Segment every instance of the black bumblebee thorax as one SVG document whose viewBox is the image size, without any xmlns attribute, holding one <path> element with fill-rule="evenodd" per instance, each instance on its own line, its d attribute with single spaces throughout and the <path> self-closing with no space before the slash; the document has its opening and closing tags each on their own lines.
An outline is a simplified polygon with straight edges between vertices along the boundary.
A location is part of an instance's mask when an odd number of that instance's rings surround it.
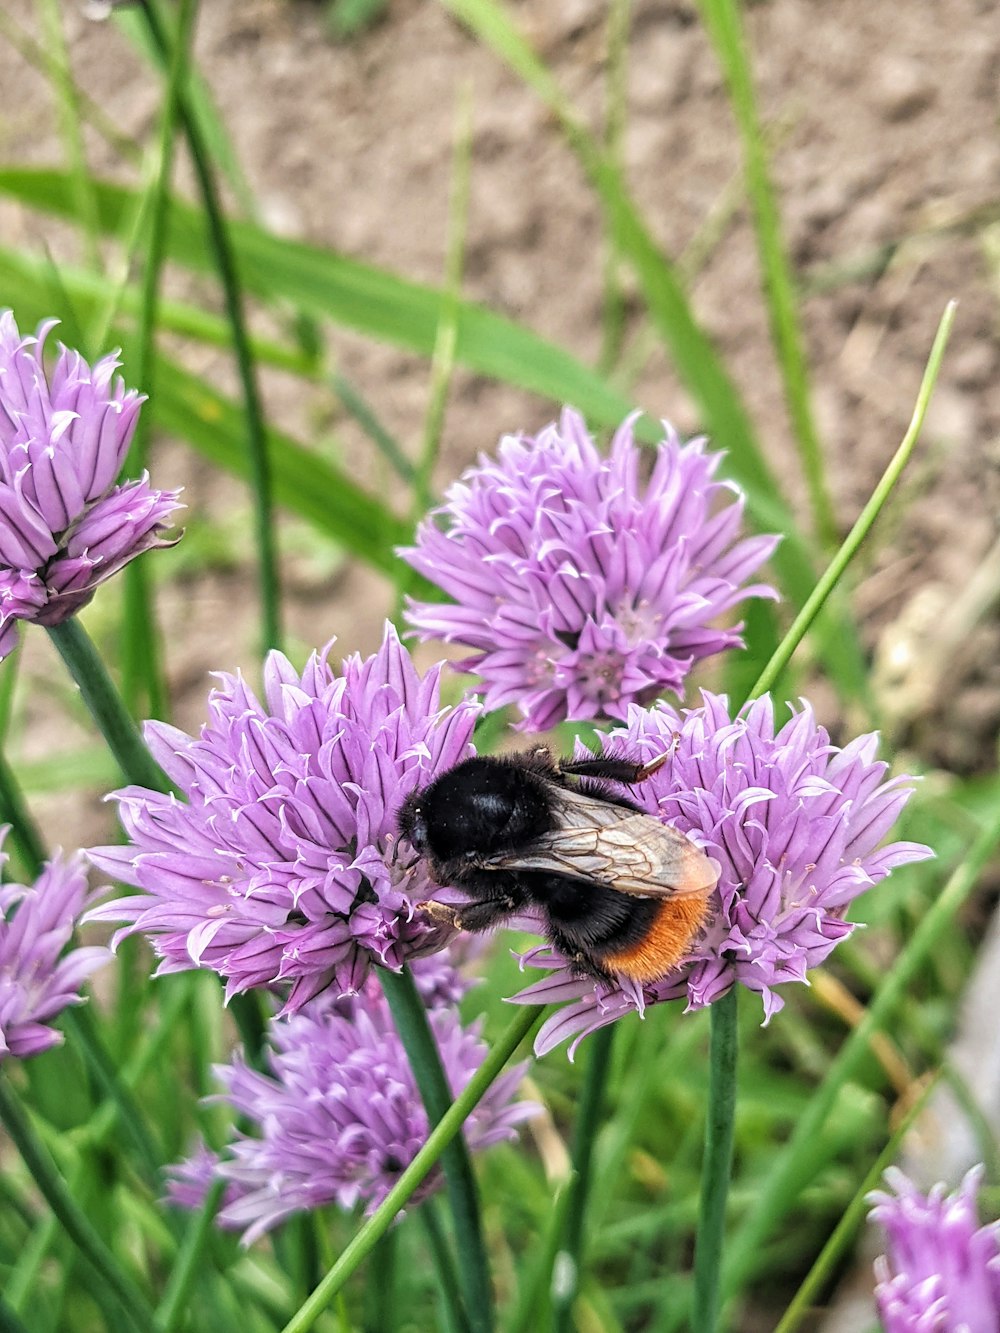
<svg viewBox="0 0 1000 1333">
<path fill-rule="evenodd" d="M 523 845 L 551 827 L 550 803 L 543 782 L 529 771 L 490 759 L 469 759 L 445 773 L 420 795 L 417 815 L 430 853 L 437 861 L 446 862 L 474 853 L 488 854 Z"/>
</svg>

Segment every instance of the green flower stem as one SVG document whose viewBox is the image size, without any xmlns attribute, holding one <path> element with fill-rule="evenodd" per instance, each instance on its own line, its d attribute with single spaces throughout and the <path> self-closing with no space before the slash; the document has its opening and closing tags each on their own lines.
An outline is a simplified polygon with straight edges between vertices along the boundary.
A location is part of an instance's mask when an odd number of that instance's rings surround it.
<svg viewBox="0 0 1000 1333">
<path fill-rule="evenodd" d="M 160 122 L 157 172 L 148 197 L 149 219 L 145 239 L 134 370 L 135 382 L 155 399 L 155 347 L 161 273 L 165 256 L 170 207 L 170 188 L 182 88 L 185 84 L 197 0 L 182 0 L 178 7 L 176 34 L 168 72 Z M 132 711 L 136 711 L 144 687 L 149 716 L 166 717 L 167 693 L 147 562 L 136 559 L 124 571 L 126 631 L 123 636 L 121 662 L 123 691 Z M 128 475 L 139 476 L 145 465 L 153 422 L 149 412 L 140 414 L 127 461 Z"/>
<path fill-rule="evenodd" d="M 695 1246 L 692 1333 L 715 1333 L 720 1305 L 719 1282 L 722 1258 L 726 1206 L 732 1159 L 737 1079 L 738 1029 L 738 989 L 735 985 L 711 1005 L 709 1092 L 705 1155 L 702 1171 L 700 1212 Z"/>
<path fill-rule="evenodd" d="M 483 1236 L 477 1188 L 469 1154 L 462 1135 L 458 1133 L 441 1153 L 459 1258 L 459 1276 L 472 1333 L 489 1333 L 493 1325 L 493 1294 Z M 452 1095 L 426 1010 L 409 969 L 405 968 L 400 974 L 380 968 L 379 978 L 421 1095 L 431 1126 L 439 1125 L 452 1103 Z"/>
<path fill-rule="evenodd" d="M 807 484 L 815 530 L 825 550 L 833 549 L 837 532 L 835 516 L 824 474 L 823 456 L 810 401 L 808 367 L 801 330 L 797 294 L 783 237 L 775 192 L 769 176 L 768 147 L 757 109 L 752 69 L 736 0 L 699 0 L 702 17 L 729 86 L 730 104 L 742 138 L 746 187 L 752 209 L 764 290 L 772 337 L 796 445 Z"/>
<path fill-rule="evenodd" d="M 273 488 L 264 414 L 257 384 L 255 360 L 246 325 L 242 288 L 227 224 L 221 204 L 209 152 L 185 87 L 179 89 L 180 112 L 204 207 L 210 241 L 222 288 L 244 400 L 255 508 L 264 649 L 280 646 L 280 588 L 273 511 Z M 157 5 L 147 0 L 140 9 L 162 61 L 169 64 L 173 46 Z"/>
<path fill-rule="evenodd" d="M 434 1257 L 447 1318 L 449 1333 L 472 1333 L 463 1303 L 458 1273 L 434 1199 L 429 1197 L 421 1203 L 418 1213 L 425 1232 L 430 1250 Z"/>
<path fill-rule="evenodd" d="M 312 1327 L 367 1256 L 439 1160 L 445 1148 L 459 1132 L 462 1125 L 522 1042 L 539 1024 L 544 1013 L 544 1006 L 524 1006 L 502 1034 L 482 1064 L 430 1134 L 427 1141 L 378 1208 L 355 1235 L 317 1287 L 284 1327 L 281 1333 L 303 1333 Z"/>
<path fill-rule="evenodd" d="M 120 1267 L 115 1257 L 70 1194 L 51 1157 L 35 1132 L 8 1078 L 0 1071 L 0 1117 L 40 1191 L 70 1238 L 115 1296 L 128 1316 L 131 1327 L 143 1333 L 158 1333 L 153 1311 L 142 1294 Z"/>
<path fill-rule="evenodd" d="M 736 988 L 711 1006 L 712 1046 L 705 1168 L 702 1180 L 701 1207 L 695 1257 L 695 1285 L 693 1333 L 714 1333 L 720 1305 L 719 1281 L 736 1096 Z M 750 691 L 749 699 L 758 698 L 771 689 L 863 542 L 903 472 L 920 432 L 955 316 L 956 303 L 950 301 L 941 317 L 908 430 L 864 509 Z M 751 1250 L 744 1244 L 736 1270 L 742 1276 Z M 731 1014 L 722 1009 L 730 1001 Z M 773 1174 L 768 1185 L 775 1188 Z"/>
<path fill-rule="evenodd" d="M 575 1121 L 572 1154 L 573 1175 L 570 1186 L 563 1243 L 556 1257 L 556 1262 L 565 1278 L 553 1295 L 552 1301 L 556 1333 L 566 1333 L 573 1326 L 572 1308 L 580 1287 L 585 1237 L 585 1220 L 592 1175 L 593 1146 L 600 1121 L 605 1089 L 610 1070 L 612 1048 L 617 1024 L 609 1024 L 593 1034 L 589 1042 L 589 1062 Z"/>
<path fill-rule="evenodd" d="M 5 1302 L 2 1296 L 0 1296 L 0 1333 L 30 1333 L 27 1328 Z"/>
<path fill-rule="evenodd" d="M 902 441 L 853 527 L 818 582 L 755 684 L 750 697 L 756 698 L 771 689 L 868 534 L 902 473 L 920 433 L 956 313 L 957 303 L 951 300 L 947 305 L 940 320 L 921 383 L 911 421 Z"/>
<path fill-rule="evenodd" d="M 1000 844 L 1000 810 L 978 836 L 963 861 L 950 876 L 942 892 L 931 903 L 898 958 L 869 1003 L 864 1017 L 849 1035 L 803 1113 L 797 1119 L 790 1138 L 754 1198 L 753 1205 L 733 1239 L 723 1275 L 723 1294 L 726 1299 L 735 1294 L 753 1270 L 761 1249 L 798 1190 L 811 1178 L 810 1165 L 816 1142 L 842 1088 L 857 1075 L 869 1055 L 872 1038 L 884 1026 L 911 983 L 926 964 Z"/>
<path fill-rule="evenodd" d="M 191 1287 L 197 1276 L 214 1220 L 225 1190 L 225 1182 L 217 1179 L 209 1189 L 199 1210 L 189 1222 L 178 1256 L 166 1285 L 165 1291 L 156 1311 L 156 1324 L 161 1333 L 172 1333 L 184 1316 Z"/>
<path fill-rule="evenodd" d="M 93 643 L 77 617 L 71 617 L 60 625 L 49 627 L 49 634 L 77 684 L 88 708 L 129 783 L 163 792 L 171 790 L 171 784 L 153 758 Z M 233 997 L 229 1007 L 234 1016 L 246 1045 L 248 1059 L 258 1069 L 262 1055 L 264 1024 L 260 996 L 254 992 Z"/>
<path fill-rule="evenodd" d="M 37 878 L 47 857 L 47 852 L 40 834 L 26 804 L 19 784 L 9 764 L 5 751 L 0 746 L 0 822 L 10 824 L 11 832 L 27 874 L 32 878 Z"/>
<path fill-rule="evenodd" d="M 85 703 L 129 783 L 164 792 L 169 790 L 170 784 L 152 756 L 92 641 L 77 617 L 71 617 L 59 625 L 48 627 L 49 634 L 81 692 Z"/>
<path fill-rule="evenodd" d="M 83 1055 L 106 1100 L 104 1108 L 107 1113 L 119 1117 L 125 1133 L 132 1141 L 147 1177 L 151 1180 L 157 1180 L 161 1158 L 144 1119 L 129 1092 L 127 1081 L 122 1079 L 102 1040 L 88 1011 L 69 1007 L 64 1012 L 61 1020 L 71 1039 Z M 38 879 L 48 855 L 42 839 L 28 810 L 20 787 L 2 749 L 0 749 L 0 822 L 9 823 L 22 855 L 27 879 Z"/>
</svg>

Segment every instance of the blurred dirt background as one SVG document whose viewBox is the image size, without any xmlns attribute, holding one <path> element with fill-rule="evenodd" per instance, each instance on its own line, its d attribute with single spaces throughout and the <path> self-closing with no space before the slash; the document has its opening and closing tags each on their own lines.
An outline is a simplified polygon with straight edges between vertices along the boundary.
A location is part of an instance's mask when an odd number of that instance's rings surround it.
<svg viewBox="0 0 1000 1333">
<path fill-rule="evenodd" d="M 746 9 L 761 110 L 771 129 L 786 239 L 805 293 L 803 317 L 819 423 L 839 519 L 846 531 L 904 432 L 936 324 L 948 298 L 960 300 L 958 322 L 915 464 L 859 566 L 854 591 L 889 732 L 928 762 L 966 773 L 993 767 L 1000 706 L 1000 627 L 997 620 L 1000 389 L 997 332 L 1000 251 L 999 6 L 979 0 L 872 5 L 862 0 L 769 0 Z M 542 104 L 435 4 L 392 0 L 381 22 L 345 45 L 330 40 L 323 7 L 308 0 L 215 0 L 203 6 L 195 49 L 267 225 L 426 282 L 442 282 L 457 107 L 465 89 L 472 97 L 473 137 L 465 292 L 594 362 L 600 350 L 605 261 L 597 202 Z M 625 155 L 631 187 L 668 255 L 693 262 L 692 301 L 745 396 L 769 455 L 803 516 L 806 506 L 761 300 L 753 230 L 739 194 L 740 148 L 719 69 L 692 3 L 634 0 L 628 53 Z M 155 459 L 158 484 L 184 486 L 191 532 L 214 533 L 209 569 L 196 573 L 179 549 L 162 555 L 164 623 L 180 724 L 201 722 L 209 670 L 240 665 L 257 673 L 249 505 L 242 488 L 167 440 Z M 373 650 L 393 592 L 374 574 L 320 549 L 293 522 L 283 524 L 291 635 L 310 647 L 336 634 L 343 651 Z M 64 18 L 74 75 L 122 132 L 149 143 L 161 94 L 147 67 L 116 28 L 67 3 Z M 515 3 L 510 12 L 596 130 L 607 107 L 607 8 L 595 0 L 564 0 L 558 5 Z M 43 37 L 32 0 L 8 0 L 0 51 L 0 160 L 61 166 L 63 155 L 52 89 L 9 40 L 12 30 Z M 458 371 L 446 416 L 439 486 L 505 432 L 540 427 L 556 406 Z M 417 450 L 429 386 L 424 360 L 335 330 L 330 338 L 341 370 L 359 386 L 406 448 Z M 336 450 L 370 484 L 385 485 L 367 441 L 331 400 L 312 399 L 276 374 L 264 379 L 268 412 L 287 430 Z M 659 347 L 644 343 L 637 302 L 629 302 L 628 355 L 637 357 L 636 403 L 692 434 L 701 424 Z M 81 744 L 46 700 L 60 676 L 43 635 L 31 635 L 23 666 L 40 677 L 21 735 L 26 756 L 42 757 L 55 742 Z M 4 242 L 79 260 L 75 235 L 0 200 Z M 90 128 L 86 142 L 95 173 L 132 181 L 135 175 Z M 235 388 L 227 356 L 199 351 L 191 366 Z M 59 797 L 64 844 L 80 841 L 94 805 L 70 817 Z M 173 290 L 217 302 L 214 291 L 178 284 Z"/>
</svg>

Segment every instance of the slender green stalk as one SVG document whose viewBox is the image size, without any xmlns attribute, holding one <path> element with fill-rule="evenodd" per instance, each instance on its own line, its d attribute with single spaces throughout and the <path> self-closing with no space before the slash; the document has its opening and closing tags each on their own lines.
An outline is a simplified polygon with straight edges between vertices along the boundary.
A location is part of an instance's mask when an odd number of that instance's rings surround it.
<svg viewBox="0 0 1000 1333">
<path fill-rule="evenodd" d="M 930 1092 L 938 1083 L 940 1074 L 930 1079 L 896 1126 L 885 1147 L 872 1166 L 817 1258 L 776 1328 L 774 1333 L 794 1333 L 808 1313 L 810 1306 L 841 1262 L 864 1216 L 867 1194 L 879 1185 L 884 1170 L 895 1160 L 904 1137 L 919 1113 L 923 1110 Z"/>
<path fill-rule="evenodd" d="M 243 289 L 209 154 L 186 87 L 179 90 L 180 112 L 205 211 L 210 241 L 222 287 L 244 400 L 254 496 L 264 650 L 280 645 L 280 585 L 273 513 L 272 478 L 263 410 L 257 385 L 255 361 L 248 334 L 244 310 Z M 147 0 L 140 9 L 162 61 L 169 62 L 173 46 L 155 2 Z"/>
<path fill-rule="evenodd" d="M 11 833 L 27 872 L 33 878 L 37 877 L 47 856 L 47 852 L 40 834 L 24 800 L 24 796 L 7 759 L 6 752 L 0 747 L 0 823 L 11 825 Z"/>
<path fill-rule="evenodd" d="M 106 1100 L 102 1112 L 119 1118 L 127 1137 L 131 1139 L 148 1179 L 157 1180 L 161 1157 L 144 1119 L 129 1093 L 128 1080 L 122 1077 L 110 1056 L 89 1012 L 71 1007 L 64 1011 L 62 1022 L 70 1037 L 83 1055 L 89 1069 Z M 42 870 L 47 854 L 42 838 L 25 804 L 20 786 L 0 749 L 0 821 L 10 823 L 29 878 L 36 879 Z"/>
<path fill-rule="evenodd" d="M 810 401 L 808 366 L 799 324 L 795 290 L 782 235 L 774 189 L 769 178 L 767 141 L 756 110 L 752 73 L 737 6 L 732 0 L 700 0 L 700 9 L 729 85 L 731 103 L 743 143 L 746 183 L 752 207 L 770 325 L 785 394 L 809 494 L 815 530 L 823 547 L 831 548 L 836 538 L 836 521 L 824 473 L 823 457 Z"/>
<path fill-rule="evenodd" d="M 715 1333 L 720 1305 L 719 1281 L 721 1269 L 726 1206 L 732 1159 L 737 1079 L 738 1031 L 738 987 L 734 986 L 711 1005 L 710 1016 L 709 1112 L 706 1127 L 706 1146 L 701 1181 L 701 1200 L 694 1261 L 694 1299 L 692 1317 L 692 1333 Z"/>
<path fill-rule="evenodd" d="M 942 892 L 932 901 L 903 950 L 871 1000 L 864 1017 L 846 1039 L 822 1083 L 799 1118 L 787 1144 L 774 1161 L 732 1243 L 723 1274 L 723 1295 L 727 1298 L 735 1294 L 752 1271 L 759 1252 L 797 1192 L 810 1177 L 810 1163 L 817 1140 L 843 1086 L 856 1076 L 869 1054 L 872 1037 L 882 1029 L 910 985 L 944 937 L 953 918 L 969 896 L 1000 843 L 1000 810 L 976 839 L 962 863 L 949 878 Z"/>
<path fill-rule="evenodd" d="M 150 1333 L 155 1333 L 156 1327 L 153 1312 L 142 1294 L 120 1267 L 115 1257 L 70 1194 L 51 1157 L 35 1132 L 7 1076 L 0 1069 L 0 1117 L 41 1193 L 58 1218 L 67 1234 L 121 1304 L 135 1329 Z"/>
<path fill-rule="evenodd" d="M 23 1324 L 17 1316 L 0 1295 L 0 1333 L 29 1333 L 27 1326 Z"/>
<path fill-rule="evenodd" d="M 505 1323 L 503 1333 L 535 1333 L 539 1326 L 538 1312 L 551 1302 L 551 1290 L 556 1260 L 566 1228 L 566 1216 L 570 1201 L 572 1178 L 560 1183 L 552 1199 L 546 1233 L 540 1240 L 530 1261 L 522 1265 L 519 1275 L 519 1292 L 517 1305 Z"/>
<path fill-rule="evenodd" d="M 71 617 L 59 625 L 48 627 L 49 634 L 76 683 L 91 714 L 129 783 L 167 792 L 170 784 L 143 741 L 139 731 L 92 641 L 77 617 Z"/>
<path fill-rule="evenodd" d="M 911 421 L 902 441 L 850 532 L 818 582 L 755 684 L 751 697 L 759 697 L 772 687 L 868 534 L 904 469 L 920 433 L 954 320 L 957 307 L 956 301 L 949 301 L 940 320 L 921 383 Z"/>
<path fill-rule="evenodd" d="M 188 1225 L 176 1262 L 171 1272 L 162 1298 L 156 1310 L 156 1321 L 161 1333 L 172 1333 L 184 1315 L 191 1288 L 197 1274 L 200 1261 L 225 1189 L 225 1182 L 217 1179 L 209 1189 L 201 1206 Z"/>
<path fill-rule="evenodd" d="M 604 147 L 609 159 L 620 172 L 624 165 L 623 150 L 627 111 L 627 74 L 631 0 L 612 0 L 608 12 L 606 101 Z M 625 332 L 627 304 L 621 270 L 622 262 L 611 237 L 605 237 L 604 292 L 602 306 L 602 338 L 598 366 L 603 374 L 609 374 L 619 362 Z"/>
<path fill-rule="evenodd" d="M 398 1275 L 399 1236 L 397 1228 L 391 1228 L 378 1242 L 369 1274 L 365 1294 L 365 1327 L 373 1332 L 398 1328 L 398 1320 L 395 1303 Z"/>
<path fill-rule="evenodd" d="M 556 1333 L 567 1333 L 572 1326 L 572 1308 L 580 1287 L 584 1255 L 586 1213 L 592 1178 L 593 1146 L 600 1123 L 605 1089 L 610 1071 L 612 1049 L 617 1025 L 609 1024 L 595 1032 L 589 1042 L 589 1062 L 575 1121 L 572 1154 L 573 1175 L 570 1187 L 563 1244 L 554 1260 L 561 1275 L 558 1290 L 554 1290 L 552 1301 Z"/>
<path fill-rule="evenodd" d="M 719 1010 L 727 995 L 711 1006 L 712 1046 L 705 1168 L 702 1178 L 701 1209 L 695 1255 L 694 1333 L 714 1333 L 720 1307 L 719 1283 L 736 1092 L 736 1054 L 735 997 L 731 1016 Z M 954 318 L 954 301 L 946 307 L 933 344 L 909 428 L 867 505 L 753 686 L 748 698 L 758 698 L 772 687 L 863 542 L 897 482 L 917 440 Z"/>
<path fill-rule="evenodd" d="M 432 358 L 429 395 L 419 459 L 417 464 L 413 489 L 413 514 L 415 519 L 422 517 L 430 505 L 432 475 L 438 452 L 447 398 L 454 370 L 458 319 L 464 263 L 471 167 L 472 116 L 470 90 L 466 86 L 459 101 L 453 159 L 444 294 Z"/>
<path fill-rule="evenodd" d="M 335 369 L 330 375 L 330 384 L 344 407 L 367 434 L 388 464 L 405 483 L 412 486 L 417 470 L 406 456 L 397 440 L 386 428 L 369 403 L 351 381 Z"/>
<path fill-rule="evenodd" d="M 61 76 L 60 61 L 44 42 L 37 42 L 12 16 L 5 7 L 0 7 L 0 34 L 30 66 L 53 84 L 57 83 Z M 118 156 L 131 163 L 138 164 L 142 156 L 142 151 L 133 139 L 121 133 L 118 123 L 81 88 L 75 87 L 75 97 L 81 125 L 88 123 Z"/>
<path fill-rule="evenodd" d="M 44 43 L 52 58 L 49 71 L 57 95 L 60 129 L 68 160 L 77 213 L 82 225 L 88 265 L 98 273 L 102 267 L 98 238 L 99 234 L 98 213 L 92 178 L 88 168 L 82 130 L 81 110 L 62 24 L 61 7 L 56 0 L 43 0 L 40 7 Z"/>
<path fill-rule="evenodd" d="M 181 0 L 178 8 L 176 32 L 169 65 L 160 123 L 158 165 L 148 200 L 148 224 L 145 228 L 144 256 L 134 366 L 135 381 L 149 396 L 155 396 L 155 347 L 158 319 L 161 275 L 164 261 L 170 210 L 172 168 L 182 92 L 187 70 L 197 0 Z M 142 706 L 149 716 L 166 717 L 167 693 L 147 561 L 133 561 L 124 572 L 125 627 L 122 639 L 121 667 L 124 695 L 134 716 Z M 152 415 L 141 412 L 126 464 L 129 476 L 139 475 L 145 466 L 151 434 Z M 144 705 L 139 703 L 144 686 Z"/>
<path fill-rule="evenodd" d="M 458 1274 L 434 1198 L 428 1198 L 421 1203 L 418 1214 L 422 1223 L 435 1264 L 448 1321 L 448 1333 L 472 1333 L 463 1303 Z"/>
<path fill-rule="evenodd" d="M 459 1277 L 472 1333 L 488 1333 L 493 1325 L 493 1295 L 482 1229 L 477 1188 L 469 1154 L 462 1135 L 458 1133 L 441 1154 L 452 1215 L 459 1262 Z M 452 1103 L 452 1097 L 438 1047 L 424 1005 L 409 970 L 405 968 L 400 974 L 380 968 L 379 977 L 412 1070 L 431 1125 L 439 1125 Z"/>
<path fill-rule="evenodd" d="M 144 1116 L 139 1109 L 107 1049 L 91 1014 L 86 1007 L 79 1009 L 71 1007 L 64 1011 L 61 1021 L 71 1039 L 82 1052 L 91 1073 L 106 1102 L 115 1108 L 121 1132 L 121 1140 L 131 1141 L 145 1178 L 151 1183 L 158 1183 L 163 1157 Z"/>
<path fill-rule="evenodd" d="M 525 1038 L 538 1026 L 544 1013 L 544 1006 L 524 1006 L 511 1022 L 487 1056 L 483 1063 L 431 1133 L 427 1141 L 378 1208 L 354 1236 L 333 1266 L 310 1296 L 283 1328 L 282 1333 L 305 1333 L 315 1322 L 368 1255 L 439 1160 L 444 1149 L 461 1130 L 462 1125 Z"/>
</svg>

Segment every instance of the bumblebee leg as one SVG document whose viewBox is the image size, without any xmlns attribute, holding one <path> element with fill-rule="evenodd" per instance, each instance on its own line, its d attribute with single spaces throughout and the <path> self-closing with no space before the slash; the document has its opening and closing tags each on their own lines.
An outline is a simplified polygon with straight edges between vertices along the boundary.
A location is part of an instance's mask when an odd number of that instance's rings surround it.
<svg viewBox="0 0 1000 1333">
<path fill-rule="evenodd" d="M 454 906 L 431 901 L 417 904 L 417 909 L 427 914 L 435 923 L 455 929 L 476 933 L 487 931 L 503 923 L 518 908 L 514 900 L 506 896 L 501 898 L 473 901 Z"/>
</svg>

